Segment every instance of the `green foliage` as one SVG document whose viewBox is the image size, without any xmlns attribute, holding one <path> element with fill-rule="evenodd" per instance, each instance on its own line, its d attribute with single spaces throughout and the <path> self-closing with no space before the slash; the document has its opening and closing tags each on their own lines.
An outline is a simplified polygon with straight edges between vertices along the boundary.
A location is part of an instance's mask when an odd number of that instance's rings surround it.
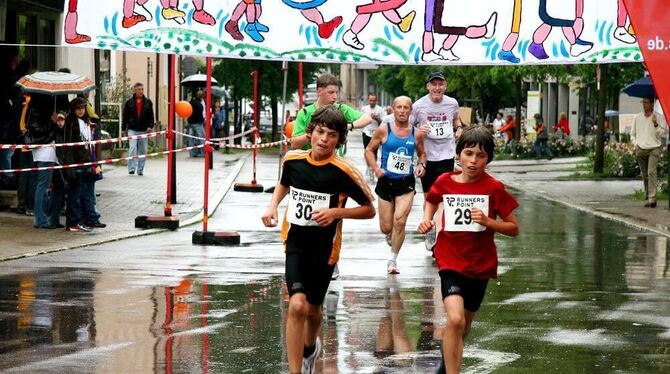
<svg viewBox="0 0 670 374">
<path fill-rule="evenodd" d="M 504 140 L 500 138 L 496 138 L 496 159 L 531 159 L 535 157 L 534 148 L 534 140 L 526 138 L 522 138 L 517 142 L 513 142 L 506 145 Z M 579 140 L 575 140 L 569 137 L 563 138 L 554 138 L 549 143 L 551 149 L 555 157 L 566 157 L 583 156 L 588 154 L 592 150 L 593 144 Z"/>
<path fill-rule="evenodd" d="M 640 170 L 637 161 L 633 144 L 621 143 L 617 143 L 610 145 L 606 145 L 604 151 L 604 169 L 603 176 L 608 177 L 634 178 L 640 175 Z M 667 152 L 663 152 L 658 164 L 658 179 L 664 189 L 667 190 L 668 160 L 668 156 Z M 594 154 L 589 154 L 588 159 L 590 169 L 593 167 L 594 158 Z"/>
</svg>

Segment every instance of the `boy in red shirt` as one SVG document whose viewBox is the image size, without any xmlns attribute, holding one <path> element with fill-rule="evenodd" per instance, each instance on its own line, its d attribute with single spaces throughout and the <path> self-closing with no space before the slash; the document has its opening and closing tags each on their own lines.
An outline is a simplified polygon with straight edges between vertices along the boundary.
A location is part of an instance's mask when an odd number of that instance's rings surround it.
<svg viewBox="0 0 670 374">
<path fill-rule="evenodd" d="M 443 302 L 447 316 L 447 324 L 443 338 L 443 353 L 447 373 L 460 373 L 464 342 L 470 328 L 475 313 L 479 308 L 484 297 L 488 279 L 497 277 L 497 255 L 493 235 L 497 232 L 510 236 L 518 236 L 519 228 L 513 211 L 519 206 L 517 200 L 506 191 L 502 183 L 485 172 L 485 167 L 494 157 L 494 140 L 491 134 L 481 126 L 466 129 L 458 140 L 456 152 L 462 171 L 445 173 L 436 180 L 426 197 L 426 206 L 423 219 L 418 228 L 419 233 L 427 233 L 435 224 L 433 217 L 440 203 L 444 203 L 444 213 L 439 216 L 443 229 L 439 231 L 434 253 L 439 269 Z"/>
</svg>

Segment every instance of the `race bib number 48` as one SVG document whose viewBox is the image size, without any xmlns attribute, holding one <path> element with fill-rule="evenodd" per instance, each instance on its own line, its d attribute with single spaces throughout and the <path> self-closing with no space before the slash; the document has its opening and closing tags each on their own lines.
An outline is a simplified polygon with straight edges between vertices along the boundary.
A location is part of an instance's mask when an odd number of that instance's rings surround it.
<svg viewBox="0 0 670 374">
<path fill-rule="evenodd" d="M 485 231 L 486 227 L 474 222 L 472 218 L 472 208 L 478 208 L 487 215 L 489 211 L 489 195 L 454 195 L 448 194 L 443 196 L 444 210 L 444 221 L 445 219 L 444 231 L 467 232 L 478 232 Z"/>
<path fill-rule="evenodd" d="M 390 172 L 397 174 L 406 175 L 410 174 L 410 170 L 412 163 L 412 155 L 406 155 L 390 152 L 387 161 L 386 169 Z"/>
<path fill-rule="evenodd" d="M 312 220 L 312 213 L 317 210 L 331 207 L 330 206 L 330 194 L 316 192 L 290 187 L 289 195 L 290 199 L 288 205 L 287 220 L 292 224 L 303 226 L 318 226 L 318 223 Z"/>
</svg>

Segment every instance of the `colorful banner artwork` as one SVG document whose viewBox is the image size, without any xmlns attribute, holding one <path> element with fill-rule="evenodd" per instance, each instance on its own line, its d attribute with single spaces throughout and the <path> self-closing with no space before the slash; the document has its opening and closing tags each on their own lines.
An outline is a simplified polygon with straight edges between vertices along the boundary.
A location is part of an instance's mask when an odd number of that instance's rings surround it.
<svg viewBox="0 0 670 374">
<path fill-rule="evenodd" d="M 670 29 L 667 25 L 670 21 L 670 14 L 667 0 L 625 0 L 626 4 L 631 10 L 631 14 L 640 42 L 641 49 L 657 95 L 661 103 L 664 113 L 670 113 L 670 71 L 668 67 L 670 63 Z"/>
<path fill-rule="evenodd" d="M 258 59 L 391 64 L 551 64 L 642 61 L 642 56 L 622 0 L 289 0 L 121 0 L 91 1 L 67 0 L 62 44 L 111 49 Z"/>
</svg>

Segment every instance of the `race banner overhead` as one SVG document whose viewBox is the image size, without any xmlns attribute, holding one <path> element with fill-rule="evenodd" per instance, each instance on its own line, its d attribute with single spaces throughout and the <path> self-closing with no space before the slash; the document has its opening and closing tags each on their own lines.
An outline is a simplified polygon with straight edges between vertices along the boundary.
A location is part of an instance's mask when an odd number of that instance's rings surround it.
<svg viewBox="0 0 670 374">
<path fill-rule="evenodd" d="M 89 1 L 67 0 L 62 44 L 96 48 L 256 59 L 389 64 L 545 64 L 597 63 L 641 61 L 642 57 L 623 0 L 293 0 L 123 0 Z"/>
</svg>

